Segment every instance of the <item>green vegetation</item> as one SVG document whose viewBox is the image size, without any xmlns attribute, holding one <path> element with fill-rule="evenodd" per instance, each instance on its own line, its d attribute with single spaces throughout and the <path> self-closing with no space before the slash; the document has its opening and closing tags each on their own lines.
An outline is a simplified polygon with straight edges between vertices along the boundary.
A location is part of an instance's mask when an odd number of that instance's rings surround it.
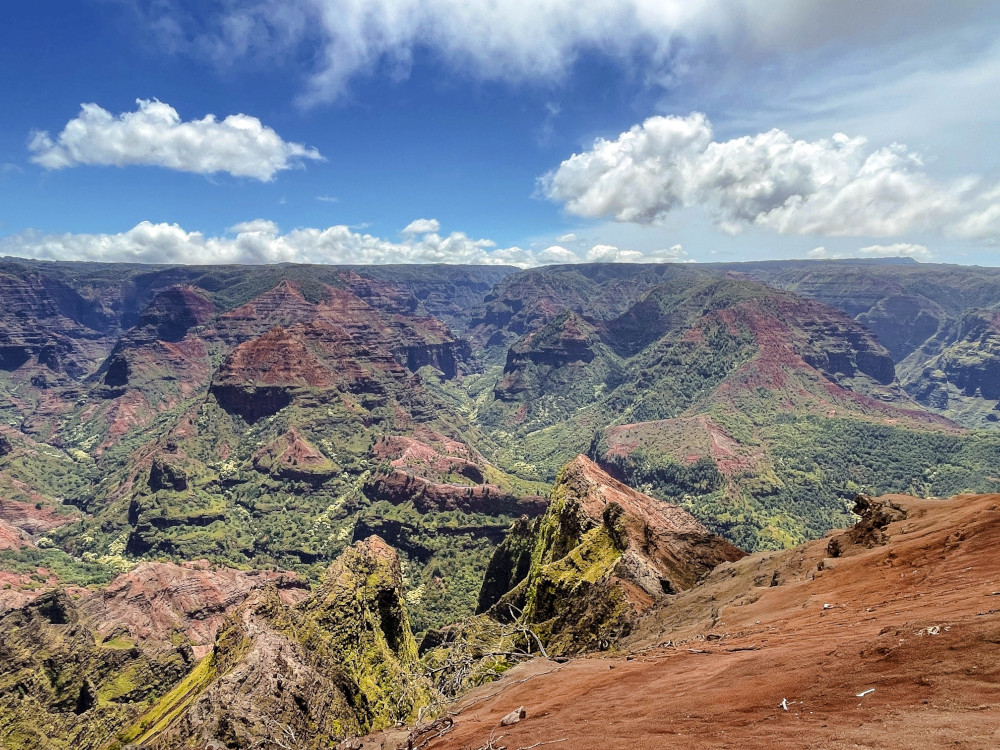
<svg viewBox="0 0 1000 750">
<path fill-rule="evenodd" d="M 159 733 L 188 708 L 203 690 L 210 684 L 216 673 L 213 654 L 202 659 L 194 669 L 172 689 L 160 699 L 133 725 L 120 734 L 118 739 L 111 747 L 122 747 L 129 744 L 140 744 Z"/>
<path fill-rule="evenodd" d="M 852 522 L 851 509 L 855 493 L 880 494 L 896 492 L 927 496 L 949 496 L 964 492 L 1000 492 L 1000 478 L 993 469 L 1000 460 L 1000 436 L 984 433 L 968 435 L 930 431 L 919 431 L 860 420 L 788 415 L 760 431 L 760 442 L 767 446 L 767 454 L 755 471 L 724 478 L 711 460 L 702 459 L 690 465 L 638 451 L 627 457 L 608 456 L 604 459 L 633 486 L 665 500 L 683 505 L 711 529 L 746 549 L 776 549 L 791 546 Z M 598 440 L 593 451 L 599 455 L 603 444 Z"/>
</svg>

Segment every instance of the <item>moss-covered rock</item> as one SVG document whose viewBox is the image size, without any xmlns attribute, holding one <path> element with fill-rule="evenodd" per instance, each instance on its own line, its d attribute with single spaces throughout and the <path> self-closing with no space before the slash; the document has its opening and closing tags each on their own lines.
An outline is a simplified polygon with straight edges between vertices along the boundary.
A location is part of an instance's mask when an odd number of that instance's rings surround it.
<svg viewBox="0 0 1000 750">
<path fill-rule="evenodd" d="M 167 691 L 189 668 L 189 651 L 182 640 L 177 647 L 123 647 L 122 643 L 105 643 L 79 609 L 75 599 L 60 589 L 44 594 L 22 608 L 5 613 L 0 620 L 0 746 L 12 750 L 96 749 L 103 746 L 114 733 L 137 718 L 148 698 Z"/>
<path fill-rule="evenodd" d="M 273 589 L 255 593 L 229 617 L 217 638 L 213 652 L 185 680 L 120 737 L 120 743 L 136 742 L 164 750 L 188 743 L 220 742 L 231 747 L 247 747 L 272 740 L 300 748 L 327 748 L 333 741 L 411 719 L 430 699 L 429 685 L 417 673 L 417 650 L 403 596 L 403 578 L 397 553 L 376 536 L 350 546 L 328 570 L 322 584 L 310 598 L 294 607 L 286 606 Z"/>
<path fill-rule="evenodd" d="M 508 592 L 527 576 L 531 563 L 531 558 L 538 532 L 538 521 L 523 516 L 512 524 L 505 538 L 495 551 L 487 568 L 479 596 L 476 613 L 480 614 L 489 610 Z"/>
<path fill-rule="evenodd" d="M 713 534 L 683 509 L 639 493 L 614 479 L 587 458 L 580 455 L 560 471 L 546 514 L 533 527 L 515 524 L 491 565 L 494 575 L 487 580 L 490 588 L 481 594 L 484 601 L 495 599 L 489 611 L 498 620 L 518 616 L 533 627 L 547 644 L 550 654 L 607 648 L 629 632 L 635 617 L 657 600 L 690 587 L 721 562 L 740 559 L 745 553 Z M 516 562 L 523 564 L 523 552 L 530 544 L 531 552 L 526 574 L 515 580 Z M 498 595 L 507 571 L 507 592 Z"/>
</svg>

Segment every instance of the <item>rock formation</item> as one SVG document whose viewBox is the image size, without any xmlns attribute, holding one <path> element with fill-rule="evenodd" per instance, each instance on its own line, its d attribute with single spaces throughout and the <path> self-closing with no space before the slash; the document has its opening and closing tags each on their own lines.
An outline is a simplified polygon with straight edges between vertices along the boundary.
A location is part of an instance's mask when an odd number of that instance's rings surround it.
<svg viewBox="0 0 1000 750">
<path fill-rule="evenodd" d="M 535 625 L 553 654 L 606 647 L 629 632 L 635 617 L 654 602 L 692 586 L 719 563 L 740 559 L 745 553 L 713 534 L 686 511 L 640 493 L 615 480 L 585 456 L 579 456 L 562 469 L 553 491 L 548 510 L 532 530 L 533 544 L 527 575 L 497 600 L 501 581 L 516 578 L 515 571 L 523 570 L 527 542 L 524 522 L 517 524 L 492 561 L 486 577 L 489 589 L 480 595 L 483 604 L 496 600 L 489 611 L 498 617 L 509 617 L 523 609 L 523 619 Z"/>
<path fill-rule="evenodd" d="M 375 536 L 351 546 L 327 571 L 322 585 L 311 597 L 290 608 L 272 588 L 254 594 L 226 619 L 210 655 L 120 737 L 122 742 L 137 742 L 165 750 L 182 744 L 218 742 L 226 746 L 248 747 L 272 739 L 296 748 L 328 748 L 331 741 L 408 720 L 428 698 L 425 685 L 415 676 L 417 651 L 403 597 L 401 568 L 395 551 Z"/>
</svg>

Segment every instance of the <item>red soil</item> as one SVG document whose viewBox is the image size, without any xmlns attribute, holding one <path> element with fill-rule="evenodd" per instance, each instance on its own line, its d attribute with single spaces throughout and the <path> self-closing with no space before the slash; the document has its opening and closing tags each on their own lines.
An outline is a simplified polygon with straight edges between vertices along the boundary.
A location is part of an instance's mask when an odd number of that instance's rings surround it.
<svg viewBox="0 0 1000 750">
<path fill-rule="evenodd" d="M 705 582 L 649 613 L 621 654 L 577 659 L 562 665 L 540 659 L 508 672 L 502 681 L 476 690 L 454 706 L 455 730 L 428 745 L 431 750 L 481 748 L 493 737 L 492 748 L 526 748 L 548 743 L 567 748 L 839 748 L 932 747 L 991 748 L 1000 745 L 1000 558 L 994 548 L 1000 528 L 1000 496 L 963 496 L 940 502 L 893 497 L 910 515 L 888 527 L 889 545 L 872 549 L 847 548 L 844 558 L 825 558 L 827 539 L 782 553 L 762 553 L 719 567 Z M 526 707 L 527 718 L 512 727 L 498 727 L 501 717 L 520 706 Z"/>
</svg>

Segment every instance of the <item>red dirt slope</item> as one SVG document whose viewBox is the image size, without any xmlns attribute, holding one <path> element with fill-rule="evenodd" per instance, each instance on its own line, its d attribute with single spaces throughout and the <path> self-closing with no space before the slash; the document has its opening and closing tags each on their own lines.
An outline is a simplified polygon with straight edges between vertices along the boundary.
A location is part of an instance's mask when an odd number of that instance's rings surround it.
<svg viewBox="0 0 1000 750">
<path fill-rule="evenodd" d="M 433 750 L 489 747 L 514 749 L 552 744 L 566 748 L 836 748 L 935 747 L 988 748 L 1000 746 L 1000 557 L 994 548 L 1000 531 L 1000 494 L 935 501 L 894 496 L 890 499 L 909 515 L 887 526 L 888 545 L 867 549 L 847 544 L 841 558 L 827 558 L 827 538 L 784 552 L 758 554 L 720 567 L 702 584 L 648 613 L 620 655 L 580 658 L 561 665 L 540 659 L 509 671 L 501 682 L 482 687 L 454 707 L 455 729 L 427 746 Z M 528 717 L 512 727 L 498 727 L 501 716 L 523 705 Z"/>
</svg>

